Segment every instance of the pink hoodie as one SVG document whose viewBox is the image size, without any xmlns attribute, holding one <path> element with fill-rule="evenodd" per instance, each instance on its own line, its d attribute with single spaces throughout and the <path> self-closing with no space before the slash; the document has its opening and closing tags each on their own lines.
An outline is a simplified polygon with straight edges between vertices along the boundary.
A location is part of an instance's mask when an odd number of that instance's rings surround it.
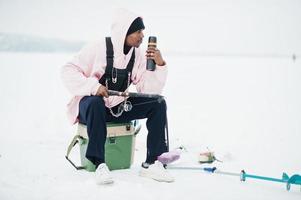
<svg viewBox="0 0 301 200">
<path fill-rule="evenodd" d="M 78 122 L 79 107 L 79 103 L 82 97 L 86 96 L 95 95 L 98 89 L 101 84 L 97 81 L 104 75 L 106 66 L 106 51 L 105 36 L 101 40 L 87 45 L 70 61 L 62 67 L 61 73 L 64 84 L 71 93 L 73 97 L 67 106 L 67 114 L 72 124 Z M 138 92 L 147 93 L 160 94 L 165 84 L 167 75 L 167 66 L 157 66 L 155 71 L 146 71 L 146 61 L 145 52 L 140 47 L 135 49 L 135 61 L 131 78 Z M 120 69 L 125 69 L 129 61 L 132 54 L 133 49 L 132 47 L 126 56 L 123 52 L 124 43 L 128 29 L 133 21 L 140 16 L 125 10 L 119 10 L 119 11 L 113 21 L 111 28 L 111 35 L 114 51 L 114 67 Z M 108 98 L 104 98 L 107 107 L 112 107 L 122 102 L 124 98 L 116 96 L 111 96 Z"/>
</svg>

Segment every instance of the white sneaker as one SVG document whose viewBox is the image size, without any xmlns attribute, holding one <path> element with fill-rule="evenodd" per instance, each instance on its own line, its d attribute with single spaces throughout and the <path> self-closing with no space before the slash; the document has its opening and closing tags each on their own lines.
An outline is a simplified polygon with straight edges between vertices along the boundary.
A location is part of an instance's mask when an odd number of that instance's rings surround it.
<svg viewBox="0 0 301 200">
<path fill-rule="evenodd" d="M 112 184 L 114 182 L 112 177 L 111 176 L 110 172 L 106 164 L 105 163 L 101 163 L 103 164 L 100 164 L 97 168 L 95 172 L 96 182 L 98 184 Z"/>
<path fill-rule="evenodd" d="M 173 182 L 174 180 L 174 179 L 168 172 L 164 167 L 163 164 L 158 161 L 154 162 L 156 163 L 146 166 L 148 165 L 143 164 L 139 173 L 140 176 L 150 178 L 160 182 Z"/>
</svg>

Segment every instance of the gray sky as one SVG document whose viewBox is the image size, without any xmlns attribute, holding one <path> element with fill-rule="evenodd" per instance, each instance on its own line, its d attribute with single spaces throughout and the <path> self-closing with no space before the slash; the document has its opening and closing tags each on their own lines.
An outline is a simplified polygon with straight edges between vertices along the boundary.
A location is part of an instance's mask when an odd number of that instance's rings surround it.
<svg viewBox="0 0 301 200">
<path fill-rule="evenodd" d="M 146 26 L 145 35 L 157 35 L 162 48 L 185 51 L 193 50 L 203 52 L 265 53 L 277 53 L 282 54 L 301 53 L 301 0 L 255 0 L 251 1 L 243 0 L 169 0 L 165 1 L 157 0 L 148 1 L 136 0 L 104 0 L 29 0 L 25 1 L 19 0 L 0 0 L 0 32 L 13 32 L 31 34 L 42 36 L 67 39 L 92 40 L 109 34 L 111 18 L 114 8 L 125 7 L 143 16 Z M 182 44 L 179 50 L 179 40 Z"/>
</svg>

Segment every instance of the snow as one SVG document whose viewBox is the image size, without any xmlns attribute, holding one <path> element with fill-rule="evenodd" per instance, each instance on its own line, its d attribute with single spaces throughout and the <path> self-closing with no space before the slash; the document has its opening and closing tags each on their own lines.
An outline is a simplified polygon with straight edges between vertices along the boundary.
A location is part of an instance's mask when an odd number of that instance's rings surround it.
<svg viewBox="0 0 301 200">
<path fill-rule="evenodd" d="M 170 29 L 161 30 L 158 37 L 169 68 L 168 80 L 164 92 L 168 105 L 168 111 L 171 149 L 183 144 L 188 149 L 174 166 L 217 166 L 220 170 L 239 173 L 243 168 L 247 173 L 280 178 L 285 171 L 290 175 L 301 173 L 300 143 L 301 139 L 301 61 L 300 57 L 301 41 L 297 36 L 300 31 L 300 24 L 294 23 L 300 19 L 300 13 L 295 12 L 301 5 L 296 1 L 260 1 L 253 3 L 242 1 L 229 1 L 225 4 L 220 1 L 202 1 L 198 4 L 191 0 L 190 6 L 177 1 L 175 8 L 163 12 L 168 6 L 170 2 L 165 3 L 153 14 L 139 3 L 134 7 L 146 12 L 146 18 L 153 15 L 164 16 L 164 24 L 169 21 Z M 141 162 L 145 160 L 145 146 L 146 130 L 144 125 L 136 140 L 134 165 L 129 169 L 112 171 L 115 181 L 113 186 L 100 186 L 95 184 L 93 173 L 75 170 L 65 159 L 67 147 L 75 133 L 76 127 L 69 125 L 65 113 L 66 105 L 70 97 L 63 85 L 59 75 L 60 67 L 74 54 L 32 53 L 9 53 L 1 52 L 0 57 L 1 120 L 0 161 L 0 200 L 39 199 L 132 199 L 274 199 L 301 199 L 300 186 L 292 185 L 290 192 L 286 191 L 284 184 L 249 179 L 245 182 L 240 182 L 238 177 L 204 173 L 200 171 L 178 170 L 170 170 L 177 180 L 173 183 L 162 183 L 139 177 L 138 173 Z M 192 19 L 191 23 L 196 21 L 197 16 L 210 15 L 210 11 L 216 14 L 206 22 L 201 21 L 205 28 L 195 26 L 195 34 L 205 33 L 194 41 L 183 44 L 183 49 L 174 49 L 174 42 L 184 30 L 167 37 L 171 32 L 176 30 L 176 23 L 185 23 L 174 19 Z M 232 15 L 226 15 L 225 21 L 238 20 L 243 26 L 248 26 L 235 17 L 242 13 L 242 19 L 249 19 L 256 36 L 252 37 L 252 33 L 245 35 L 249 30 L 240 30 L 244 33 L 240 37 L 235 28 L 231 33 L 231 22 L 226 31 L 227 38 L 217 38 L 221 16 L 226 13 L 226 8 L 239 12 Z M 210 165 L 198 165 L 197 160 L 197 153 L 205 151 L 207 147 L 215 152 L 216 156 L 224 162 Z M 148 21 L 158 31 L 160 27 L 157 18 Z M 79 162 L 79 155 L 76 149 L 71 156 L 75 161 Z M 253 28 L 264 27 L 265 38 Z M 14 28 L 6 23 L 1 27 L 1 31 Z M 278 22 L 272 20 L 278 13 L 280 17 Z M 291 58 L 292 52 L 298 56 L 295 61 Z M 204 12 L 196 13 L 196 5 Z M 255 12 L 247 11 L 250 4 Z M 12 4 L 7 3 L 5 8 L 11 8 Z M 31 25 L 27 31 L 36 30 Z M 263 11 L 271 4 L 271 10 Z M 283 24 L 285 28 L 279 29 L 279 24 Z M 181 6 L 188 8 L 181 12 Z M 261 56 L 263 55 L 281 55 L 279 56 Z M 208 30 L 212 24 L 217 25 Z M 209 38 L 211 30 L 213 39 Z M 265 19 L 263 24 L 259 19 Z M 281 30 L 274 35 L 275 30 Z"/>
<path fill-rule="evenodd" d="M 0 194 L 1 199 L 63 199 L 70 198 L 79 199 L 87 197 L 91 199 L 107 198 L 114 199 L 126 198 L 131 199 L 178 199 L 185 198 L 198 199 L 200 195 L 207 199 L 299 199 L 301 194 L 298 186 L 293 186 L 290 192 L 286 192 L 284 184 L 248 180 L 244 183 L 240 182 L 238 177 L 230 177 L 219 175 L 212 175 L 197 171 L 170 171 L 176 178 L 176 182 L 169 184 L 161 183 L 138 177 L 139 164 L 144 161 L 145 149 L 145 126 L 137 138 L 134 164 L 130 170 L 118 170 L 112 172 L 116 182 L 113 186 L 95 186 L 93 173 L 75 170 L 64 158 L 67 147 L 75 132 L 75 127 L 69 126 L 65 114 L 65 105 L 69 97 L 59 77 L 59 67 L 72 55 L 56 54 L 27 54 L 1 53 L 1 82 L 2 100 L 0 160 L 1 183 Z M 170 63 L 169 79 L 164 93 L 168 102 L 171 148 L 182 144 L 188 149 L 175 166 L 197 166 L 197 153 L 206 150 L 206 146 L 215 151 L 217 157 L 225 162 L 213 164 L 223 171 L 239 172 L 243 169 L 250 173 L 280 178 L 283 171 L 291 174 L 300 172 L 300 156 L 298 144 L 300 140 L 300 122 L 301 116 L 300 103 L 300 61 L 293 62 L 288 59 L 261 59 L 189 58 L 190 63 L 185 69 L 178 67 L 187 62 L 187 57 L 177 58 L 171 56 L 167 59 Z M 195 71 L 188 78 L 181 76 L 186 69 Z M 72 156 L 77 162 L 79 154 L 75 151 Z M 198 80 L 199 84 L 193 87 L 187 87 L 186 82 L 194 85 Z"/>
</svg>

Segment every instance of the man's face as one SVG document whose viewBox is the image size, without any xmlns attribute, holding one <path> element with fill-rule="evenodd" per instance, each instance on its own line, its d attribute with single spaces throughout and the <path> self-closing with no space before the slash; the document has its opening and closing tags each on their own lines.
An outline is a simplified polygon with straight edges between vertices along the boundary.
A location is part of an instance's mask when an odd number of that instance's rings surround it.
<svg viewBox="0 0 301 200">
<path fill-rule="evenodd" d="M 143 33 L 143 29 L 142 29 L 140 30 L 139 30 L 131 34 L 126 37 L 126 45 L 133 47 L 134 47 L 138 48 L 141 44 L 143 40 L 144 35 Z"/>
</svg>

